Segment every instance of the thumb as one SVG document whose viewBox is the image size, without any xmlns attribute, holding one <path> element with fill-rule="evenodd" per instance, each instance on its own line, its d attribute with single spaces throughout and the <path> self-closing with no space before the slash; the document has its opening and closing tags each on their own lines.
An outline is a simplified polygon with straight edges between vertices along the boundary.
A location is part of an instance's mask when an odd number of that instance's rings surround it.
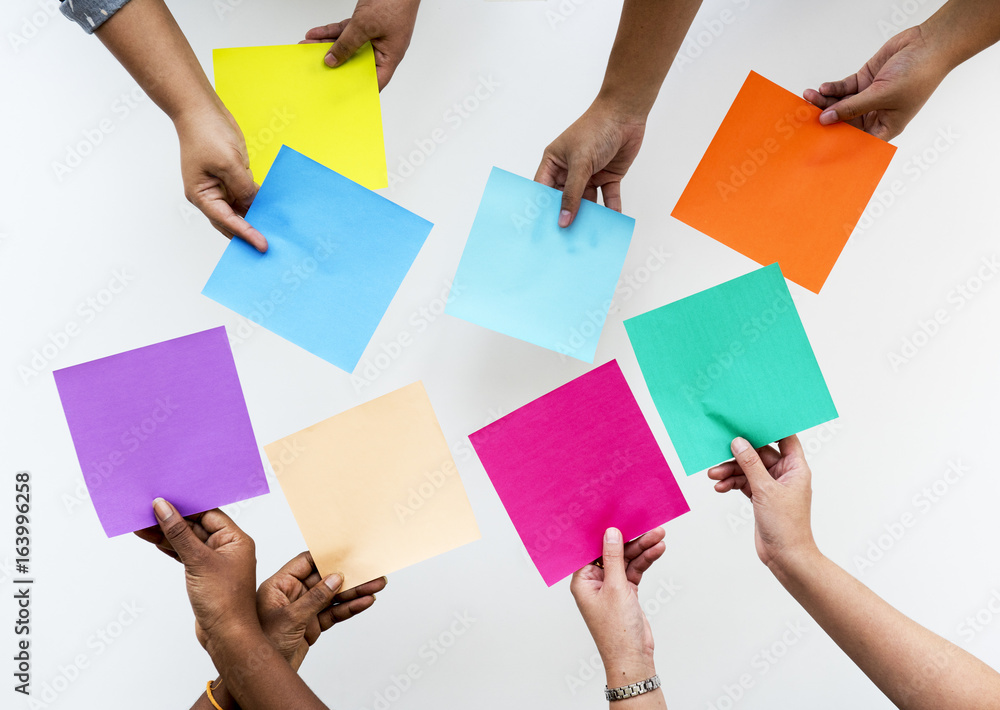
<svg viewBox="0 0 1000 710">
<path fill-rule="evenodd" d="M 568 165 L 566 181 L 564 185 L 561 209 L 559 217 L 559 226 L 564 228 L 570 226 L 576 217 L 582 198 L 592 174 L 589 167 L 571 157 Z"/>
<path fill-rule="evenodd" d="M 161 498 L 156 498 L 153 503 L 154 514 L 165 537 L 184 565 L 196 563 L 206 546 L 193 532 L 186 521 L 171 504 Z"/>
<path fill-rule="evenodd" d="M 227 169 L 219 171 L 219 177 L 224 184 L 227 196 L 233 200 L 231 213 L 227 210 L 220 210 L 219 221 L 236 236 L 252 245 L 260 252 L 266 252 L 268 247 L 267 240 L 262 234 L 243 219 L 237 212 L 245 214 L 251 205 L 259 189 L 248 168 L 241 166 L 234 170 Z M 225 208 L 220 203 L 219 207 Z"/>
<path fill-rule="evenodd" d="M 364 44 L 371 39 L 361 26 L 359 22 L 348 20 L 344 23 L 342 33 L 336 40 L 326 55 L 324 60 L 328 67 L 336 67 L 347 61 Z"/>
<path fill-rule="evenodd" d="M 752 493 L 767 490 L 768 486 L 776 484 L 774 480 L 761 460 L 757 451 L 751 446 L 747 440 L 741 437 L 737 437 L 732 441 L 731 449 L 738 464 L 747 478 Z"/>
<path fill-rule="evenodd" d="M 612 527 L 605 532 L 602 558 L 604 569 L 604 583 L 614 588 L 623 588 L 627 583 L 627 579 L 624 558 L 624 546 L 621 531 Z"/>
<path fill-rule="evenodd" d="M 344 578 L 341 573 L 333 573 L 317 583 L 304 595 L 290 605 L 290 610 L 294 611 L 296 617 L 302 620 L 306 620 L 317 615 L 332 603 L 337 592 L 343 584 Z"/>
<path fill-rule="evenodd" d="M 825 109 L 819 116 L 819 122 L 823 125 L 830 125 L 835 123 L 848 121 L 862 116 L 870 112 L 883 108 L 878 94 L 870 87 L 858 93 L 843 99 Z"/>
</svg>

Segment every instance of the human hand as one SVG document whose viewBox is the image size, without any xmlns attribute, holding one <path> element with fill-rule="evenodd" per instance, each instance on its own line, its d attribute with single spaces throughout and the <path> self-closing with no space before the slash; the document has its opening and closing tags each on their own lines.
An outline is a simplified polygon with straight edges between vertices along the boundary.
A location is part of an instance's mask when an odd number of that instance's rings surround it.
<svg viewBox="0 0 1000 710">
<path fill-rule="evenodd" d="M 608 687 L 617 687 L 642 680 L 655 674 L 653 658 L 654 641 L 650 625 L 638 601 L 637 590 L 643 574 L 665 551 L 664 530 L 658 527 L 624 546 L 620 531 L 610 527 L 605 533 L 602 558 L 603 569 L 595 564 L 588 565 L 573 574 L 570 588 L 582 616 L 596 644 L 606 670 Z"/>
<path fill-rule="evenodd" d="M 374 52 L 379 88 L 380 92 L 387 85 L 405 54 L 411 40 L 420 0 L 358 0 L 353 16 L 343 21 L 309 29 L 302 43 L 318 43 L 335 41 L 325 57 L 325 63 L 332 68 L 345 62 L 361 47 L 367 42 L 371 42 Z"/>
<path fill-rule="evenodd" d="M 202 108 L 179 115 L 175 120 L 181 151 L 181 170 L 187 199 L 205 215 L 216 229 L 228 238 L 238 237 L 249 243 L 261 252 L 267 251 L 267 241 L 262 234 L 243 219 L 258 190 L 249 168 L 249 159 L 243 134 L 229 111 L 219 102 L 217 106 Z"/>
<path fill-rule="evenodd" d="M 546 148 L 534 179 L 543 184 L 563 191 L 559 227 L 568 227 L 576 217 L 582 198 L 595 202 L 600 188 L 605 206 L 621 213 L 621 181 L 638 153 L 644 136 L 645 118 L 620 112 L 612 103 L 598 98 L 585 113 Z"/>
<path fill-rule="evenodd" d="M 811 472 L 797 436 L 793 435 L 778 441 L 778 451 L 769 445 L 755 451 L 743 437 L 734 439 L 731 446 L 735 459 L 709 469 L 706 475 L 716 481 L 715 490 L 720 492 L 740 489 L 752 501 L 755 521 L 755 545 L 760 560 L 772 570 L 787 557 L 800 552 L 816 550 L 810 522 L 811 488 Z"/>
<path fill-rule="evenodd" d="M 184 566 L 188 595 L 196 620 L 197 637 L 206 650 L 214 637 L 247 625 L 259 627 L 255 605 L 255 544 L 222 510 L 214 509 L 201 515 L 197 522 L 208 536 L 204 541 L 194 531 L 192 522 L 182 517 L 171 504 L 158 497 L 152 506 L 164 538 Z"/>
<path fill-rule="evenodd" d="M 950 70 L 934 41 L 932 32 L 918 26 L 903 31 L 888 40 L 882 48 L 857 72 L 840 81 L 822 83 L 818 91 L 809 88 L 802 94 L 806 100 L 823 110 L 819 119 L 821 124 L 828 125 L 839 122 L 846 122 L 876 137 L 887 141 L 899 135 L 926 102 Z"/>
<path fill-rule="evenodd" d="M 368 609 L 375 601 L 375 594 L 385 588 L 387 581 L 384 576 L 337 594 L 344 577 L 338 574 L 330 575 L 324 584 L 309 552 L 302 552 L 261 585 L 257 592 L 257 615 L 265 635 L 295 670 L 299 668 L 309 648 L 325 630 Z"/>
</svg>

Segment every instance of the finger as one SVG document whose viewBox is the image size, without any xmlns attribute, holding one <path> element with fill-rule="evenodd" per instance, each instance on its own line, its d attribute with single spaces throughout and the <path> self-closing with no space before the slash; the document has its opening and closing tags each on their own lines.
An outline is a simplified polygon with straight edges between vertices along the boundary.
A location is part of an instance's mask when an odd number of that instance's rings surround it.
<svg viewBox="0 0 1000 710">
<path fill-rule="evenodd" d="M 348 19 L 342 22 L 342 31 L 327 53 L 324 59 L 327 66 L 334 67 L 344 64 L 362 46 L 372 38 L 363 29 L 360 22 L 352 22 Z"/>
<path fill-rule="evenodd" d="M 159 527 L 152 527 L 139 530 L 134 532 L 135 535 L 141 539 L 152 544 L 157 545 L 163 542 L 164 538 L 163 534 Z"/>
<path fill-rule="evenodd" d="M 804 451 L 800 441 L 796 434 L 782 439 L 778 442 L 779 449 L 782 457 L 792 457 L 805 458 Z"/>
<path fill-rule="evenodd" d="M 624 558 L 624 550 L 621 532 L 616 528 L 610 528 L 605 532 L 602 556 L 604 571 L 604 584 L 613 587 L 624 587 L 627 581 Z"/>
<path fill-rule="evenodd" d="M 852 94 L 859 93 L 860 84 L 857 74 L 853 74 L 840 81 L 825 82 L 820 85 L 818 92 L 823 95 L 829 97 L 843 97 Z"/>
<path fill-rule="evenodd" d="M 186 520 L 182 517 L 170 503 L 161 498 L 156 498 L 153 503 L 154 513 L 156 518 L 165 537 L 182 562 L 186 565 L 197 562 L 206 549 L 205 543 L 198 539 Z"/>
<path fill-rule="evenodd" d="M 664 554 L 666 547 L 665 543 L 661 541 L 645 551 L 629 563 L 626 569 L 626 575 L 629 582 L 633 584 L 638 585 L 641 581 L 642 575 Z"/>
<path fill-rule="evenodd" d="M 624 552 L 624 556 L 627 561 L 636 558 L 646 550 L 663 540 L 665 536 L 665 530 L 661 527 L 648 532 L 625 545 Z"/>
<path fill-rule="evenodd" d="M 535 174 L 534 181 L 538 182 L 549 187 L 556 188 L 564 179 L 565 169 L 560 167 L 550 154 L 547 149 Z"/>
<path fill-rule="evenodd" d="M 324 632 L 337 623 L 344 621 L 364 611 L 372 606 L 375 601 L 375 595 L 361 597 L 345 603 L 335 605 L 321 612 L 318 616 L 320 627 Z"/>
<path fill-rule="evenodd" d="M 209 539 L 205 542 L 210 548 L 212 545 L 212 538 L 216 536 L 222 537 L 226 536 L 235 537 L 247 537 L 240 527 L 226 514 L 217 508 L 205 512 L 201 518 L 201 525 L 209 535 Z"/>
<path fill-rule="evenodd" d="M 317 615 L 332 604 L 336 593 L 342 585 L 344 580 L 343 575 L 339 573 L 334 573 L 324 578 L 321 583 L 315 585 L 305 594 L 288 606 L 288 612 L 296 618 L 304 621 Z"/>
<path fill-rule="evenodd" d="M 753 492 L 764 491 L 768 490 L 770 486 L 777 485 L 764 465 L 758 452 L 742 437 L 737 437 L 732 441 L 731 448 L 736 460 L 746 477 Z"/>
<path fill-rule="evenodd" d="M 603 198 L 604 205 L 608 208 L 620 213 L 622 212 L 621 189 L 621 184 L 618 180 L 606 183 L 601 186 L 601 191 Z"/>
<path fill-rule="evenodd" d="M 708 469 L 707 474 L 710 479 L 717 480 L 724 480 L 729 477 L 735 475 L 743 475 L 738 463 L 734 460 L 732 460 Z M 780 453 L 770 446 L 765 446 L 757 450 L 765 466 L 769 468 L 775 464 L 781 457 Z"/>
<path fill-rule="evenodd" d="M 290 575 L 301 581 L 308 579 L 315 571 L 312 557 L 308 550 L 299 554 L 288 562 L 283 565 L 274 576 L 283 575 Z"/>
<path fill-rule="evenodd" d="M 386 587 L 387 581 L 387 577 L 381 577 L 336 594 L 334 601 L 338 603 L 346 602 L 360 597 L 372 595 L 382 591 Z"/>
<path fill-rule="evenodd" d="M 344 27 L 349 20 L 344 21 L 311 28 L 305 33 L 305 40 L 315 42 L 335 40 L 340 36 L 343 31 Z"/>
<path fill-rule="evenodd" d="M 745 475 L 739 474 L 715 483 L 714 487 L 717 492 L 724 493 L 736 489 L 742 489 L 746 486 L 747 480 Z"/>
<path fill-rule="evenodd" d="M 244 220 L 240 213 L 245 214 L 251 205 L 260 187 L 253 180 L 251 172 L 243 166 L 234 170 L 221 170 L 219 176 L 227 193 L 234 201 L 227 213 L 219 204 L 218 210 L 223 218 L 216 217 L 223 227 L 238 237 L 249 243 L 261 252 L 267 252 L 267 241 L 261 233 Z"/>
<path fill-rule="evenodd" d="M 829 125 L 839 122 L 848 121 L 863 116 L 868 113 L 885 107 L 878 92 L 870 87 L 861 92 L 843 99 L 825 109 L 819 116 L 819 122 L 823 125 Z"/>
<path fill-rule="evenodd" d="M 558 225 L 563 228 L 570 226 L 575 218 L 580 206 L 581 200 L 588 186 L 589 181 L 593 173 L 589 167 L 580 162 L 572 163 L 568 166 L 566 181 L 563 190 L 562 202 Z"/>
<path fill-rule="evenodd" d="M 824 109 L 834 104 L 839 100 L 838 97 L 831 97 L 825 96 L 817 91 L 812 89 L 806 89 L 803 93 L 803 98 L 813 105 L 819 108 Z"/>
</svg>

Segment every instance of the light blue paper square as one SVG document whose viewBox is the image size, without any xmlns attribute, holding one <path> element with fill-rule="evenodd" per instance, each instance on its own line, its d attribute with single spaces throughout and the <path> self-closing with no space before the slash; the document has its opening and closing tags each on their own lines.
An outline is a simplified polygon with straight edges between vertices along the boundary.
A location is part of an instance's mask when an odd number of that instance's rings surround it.
<svg viewBox="0 0 1000 710">
<path fill-rule="evenodd" d="M 492 170 L 455 277 L 446 313 L 510 336 L 592 363 L 603 326 L 633 234 L 634 219 L 586 200 L 570 228 L 558 227 L 561 192 L 495 167 Z"/>
<path fill-rule="evenodd" d="M 299 153 L 283 145 L 245 218 L 268 239 L 269 249 L 264 255 L 242 240 L 233 238 L 201 293 L 348 372 L 354 370 L 389 305 L 431 229 L 433 224 Z"/>
</svg>

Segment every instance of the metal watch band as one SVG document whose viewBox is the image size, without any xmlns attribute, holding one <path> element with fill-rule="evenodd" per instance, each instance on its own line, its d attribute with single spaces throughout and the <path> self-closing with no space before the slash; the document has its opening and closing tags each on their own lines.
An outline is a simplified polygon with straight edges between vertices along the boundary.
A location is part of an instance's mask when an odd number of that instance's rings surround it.
<svg viewBox="0 0 1000 710">
<path fill-rule="evenodd" d="M 661 682 L 658 674 L 647 679 L 625 686 L 613 689 L 605 688 L 605 697 L 609 702 L 621 700 L 637 696 L 655 690 L 661 686 Z"/>
</svg>

